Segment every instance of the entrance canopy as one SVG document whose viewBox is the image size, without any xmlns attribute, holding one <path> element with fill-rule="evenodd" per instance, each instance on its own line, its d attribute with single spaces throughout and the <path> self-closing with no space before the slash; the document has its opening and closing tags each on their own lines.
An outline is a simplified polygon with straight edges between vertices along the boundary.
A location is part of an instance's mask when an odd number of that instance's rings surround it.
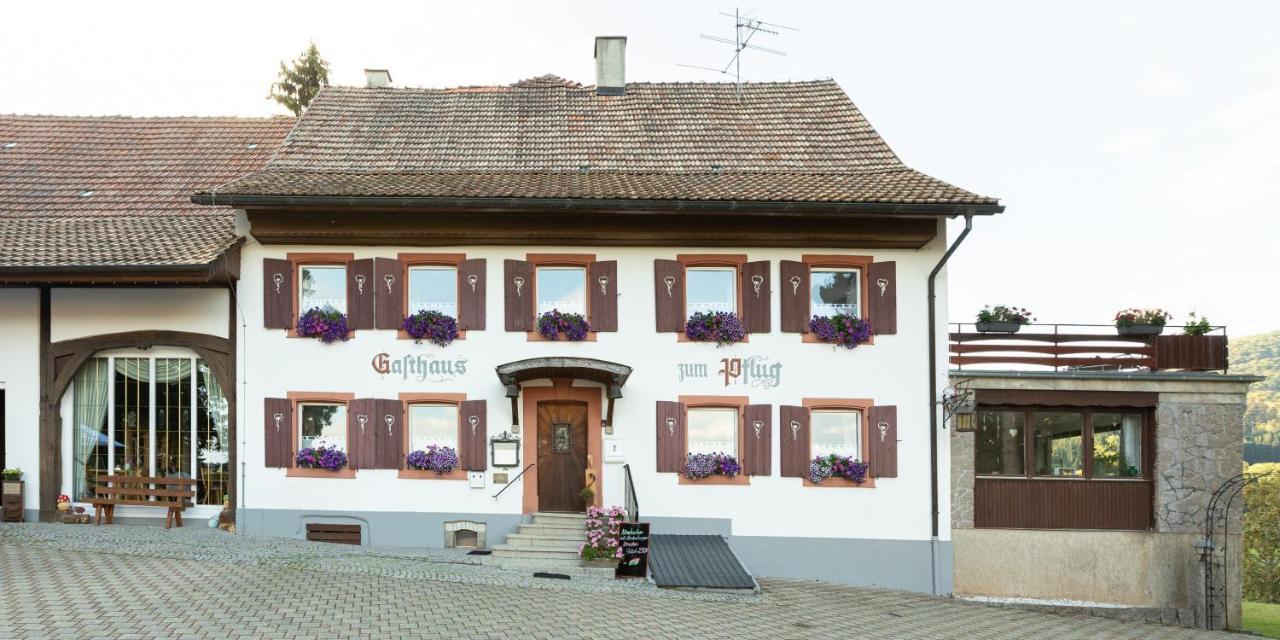
<svg viewBox="0 0 1280 640">
<path fill-rule="evenodd" d="M 611 424 L 614 400 L 622 397 L 621 389 L 631 374 L 632 368 L 626 365 L 590 358 L 568 357 L 539 357 L 510 362 L 496 367 L 496 373 L 506 390 L 506 395 L 512 402 L 512 423 L 516 425 L 516 405 L 521 383 L 531 380 L 545 378 L 568 378 L 598 382 L 606 386 L 607 412 L 604 424 Z"/>
</svg>

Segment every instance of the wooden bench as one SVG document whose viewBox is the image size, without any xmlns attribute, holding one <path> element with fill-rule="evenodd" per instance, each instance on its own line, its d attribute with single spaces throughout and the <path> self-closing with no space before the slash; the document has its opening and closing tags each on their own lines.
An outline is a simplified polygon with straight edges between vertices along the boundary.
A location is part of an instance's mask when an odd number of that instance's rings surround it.
<svg viewBox="0 0 1280 640">
<path fill-rule="evenodd" d="M 97 496 L 90 501 L 95 510 L 95 524 L 100 525 L 105 513 L 107 524 L 113 524 L 115 507 L 119 505 L 151 507 L 162 507 L 167 509 L 165 528 L 170 528 L 174 523 L 182 527 L 182 511 L 194 500 L 196 480 L 187 478 L 116 475 L 98 476 Z"/>
</svg>

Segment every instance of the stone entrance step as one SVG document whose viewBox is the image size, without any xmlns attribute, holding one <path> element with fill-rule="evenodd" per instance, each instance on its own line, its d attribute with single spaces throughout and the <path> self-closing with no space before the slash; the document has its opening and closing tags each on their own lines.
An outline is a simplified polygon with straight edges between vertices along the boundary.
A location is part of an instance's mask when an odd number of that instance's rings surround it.
<svg viewBox="0 0 1280 640">
<path fill-rule="evenodd" d="M 507 546 L 520 547 L 534 547 L 566 549 L 576 551 L 585 539 L 585 535 L 567 536 L 535 535 L 519 533 L 508 534 L 506 541 Z"/>
<path fill-rule="evenodd" d="M 579 559 L 579 552 L 575 549 L 570 549 L 528 546 L 520 546 L 509 544 L 501 544 L 492 546 L 492 557 L 558 560 L 567 560 L 572 561 L 576 564 Z"/>
<path fill-rule="evenodd" d="M 481 560 L 481 564 L 513 571 L 558 573 L 575 577 L 610 578 L 614 576 L 614 568 L 587 566 L 580 561 L 576 564 L 562 560 L 553 560 L 486 556 Z"/>
</svg>

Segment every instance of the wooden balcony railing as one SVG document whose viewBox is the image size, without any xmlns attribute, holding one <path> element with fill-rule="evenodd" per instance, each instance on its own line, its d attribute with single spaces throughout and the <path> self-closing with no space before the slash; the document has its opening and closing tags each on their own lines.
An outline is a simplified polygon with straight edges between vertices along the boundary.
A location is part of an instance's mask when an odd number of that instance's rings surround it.
<svg viewBox="0 0 1280 640">
<path fill-rule="evenodd" d="M 1073 370 L 1110 370 L 1131 371 L 1140 370 L 1227 371 L 1227 339 L 1225 327 L 1214 327 L 1209 334 L 1196 336 L 1182 335 L 1180 327 L 1165 327 L 1166 336 L 1120 336 L 1113 325 L 1028 324 L 1013 334 L 976 332 L 975 325 L 968 323 L 953 323 L 950 335 L 950 364 L 957 368 L 1026 368 L 1049 367 L 1056 371 Z"/>
</svg>

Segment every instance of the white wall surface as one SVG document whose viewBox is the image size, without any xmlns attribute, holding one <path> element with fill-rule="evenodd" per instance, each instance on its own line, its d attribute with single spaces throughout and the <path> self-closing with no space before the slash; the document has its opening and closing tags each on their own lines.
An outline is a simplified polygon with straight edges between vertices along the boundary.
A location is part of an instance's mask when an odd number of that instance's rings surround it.
<svg viewBox="0 0 1280 640">
<path fill-rule="evenodd" d="M 5 455 L 4 466 L 22 468 L 26 475 L 25 509 L 38 509 L 38 468 L 39 370 L 39 292 L 34 289 L 0 289 L 0 386 L 5 392 Z"/>
<path fill-rule="evenodd" d="M 246 327 L 241 332 L 241 440 L 245 474 L 243 506 L 253 509 L 302 509 L 520 513 L 522 486 L 514 486 L 497 502 L 491 497 L 500 487 L 488 483 L 484 490 L 470 489 L 465 482 L 399 480 L 392 470 L 360 470 L 355 480 L 286 478 L 284 470 L 263 467 L 263 397 L 285 397 L 288 392 L 349 392 L 358 397 L 394 398 L 408 391 L 457 392 L 488 400 L 489 435 L 502 431 L 509 420 L 509 402 L 493 370 L 496 365 L 522 358 L 561 355 L 592 357 L 630 365 L 635 369 L 615 407 L 614 437 L 623 441 L 645 515 L 731 519 L 734 535 L 928 539 L 930 532 L 926 317 L 926 277 L 944 249 L 941 237 L 924 250 L 750 249 L 576 247 L 353 247 L 311 246 L 264 247 L 252 241 L 244 247 L 240 294 Z M 285 331 L 262 328 L 262 258 L 309 251 L 354 253 L 356 258 L 395 257 L 399 251 L 465 252 L 468 258 L 487 258 L 487 331 L 472 331 L 445 349 L 398 339 L 393 331 L 361 331 L 349 342 L 325 345 L 311 339 L 287 339 Z M 780 332 L 779 260 L 798 260 L 803 253 L 867 255 L 897 262 L 898 333 L 849 351 L 822 344 L 801 344 L 799 335 Z M 747 253 L 749 260 L 771 260 L 773 286 L 773 333 L 751 335 L 748 343 L 719 348 L 712 344 L 678 342 L 675 334 L 654 331 L 653 260 L 683 253 Z M 799 404 L 806 397 L 868 398 L 898 407 L 899 478 L 878 479 L 875 489 L 807 488 L 800 479 L 780 477 L 778 405 Z M 655 400 L 676 400 L 679 395 L 747 395 L 752 403 L 774 404 L 773 477 L 753 477 L 749 486 L 679 485 L 677 475 L 655 473 Z M 598 260 L 618 260 L 620 332 L 598 334 L 598 343 L 528 342 L 525 334 L 503 331 L 502 260 L 524 258 L 526 253 L 595 253 Z M 418 382 L 376 373 L 370 362 L 378 354 L 467 358 L 467 372 L 448 382 Z M 782 365 L 781 385 L 767 389 L 725 384 L 717 373 L 720 358 L 762 356 Z M 623 502 L 621 463 L 606 463 L 603 482 L 605 504 Z M 709 378 L 679 381 L 679 363 L 707 364 Z M 939 348 L 939 389 L 946 383 L 945 348 Z M 939 282 L 938 309 L 946 310 L 945 283 Z M 943 472 L 939 492 L 944 499 L 950 492 Z M 950 522 L 944 501 L 940 522 Z M 947 447 L 939 446 L 945 470 Z M 945 319 L 937 331 L 945 336 Z"/>
<path fill-rule="evenodd" d="M 139 288 L 55 289 L 51 292 L 51 338 L 53 342 L 95 335 L 142 330 L 168 330 L 201 333 L 225 338 L 228 334 L 227 325 L 228 294 L 225 288 Z"/>
</svg>

